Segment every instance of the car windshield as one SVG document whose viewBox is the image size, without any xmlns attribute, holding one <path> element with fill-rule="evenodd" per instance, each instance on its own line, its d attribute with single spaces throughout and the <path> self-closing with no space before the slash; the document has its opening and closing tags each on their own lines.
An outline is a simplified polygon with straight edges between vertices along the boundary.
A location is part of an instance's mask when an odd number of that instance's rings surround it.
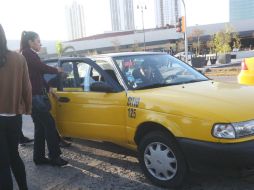
<svg viewBox="0 0 254 190">
<path fill-rule="evenodd" d="M 114 62 L 118 65 L 119 70 L 120 70 L 125 81 L 130 89 L 144 89 L 160 87 L 166 86 L 183 84 L 204 81 L 209 80 L 209 79 L 188 65 L 181 61 L 167 54 L 145 54 L 141 55 L 132 55 L 117 57 L 113 58 Z"/>
</svg>

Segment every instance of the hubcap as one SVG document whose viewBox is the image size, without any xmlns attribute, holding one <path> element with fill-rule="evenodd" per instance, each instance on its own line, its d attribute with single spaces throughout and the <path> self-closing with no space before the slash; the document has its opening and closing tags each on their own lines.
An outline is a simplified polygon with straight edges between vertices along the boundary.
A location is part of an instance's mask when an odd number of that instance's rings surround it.
<svg viewBox="0 0 254 190">
<path fill-rule="evenodd" d="M 146 147 L 144 154 L 144 160 L 146 167 L 151 175 L 160 180 L 169 180 L 173 178 L 176 174 L 177 170 L 177 161 L 175 156 L 172 150 L 166 145 L 162 143 L 158 142 L 153 142 Z"/>
</svg>

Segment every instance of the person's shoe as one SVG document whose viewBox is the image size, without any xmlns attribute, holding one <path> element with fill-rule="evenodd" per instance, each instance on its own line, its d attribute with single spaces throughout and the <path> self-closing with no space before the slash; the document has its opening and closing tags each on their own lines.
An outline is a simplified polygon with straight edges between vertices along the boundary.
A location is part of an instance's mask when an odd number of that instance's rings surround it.
<svg viewBox="0 0 254 190">
<path fill-rule="evenodd" d="M 47 158 L 43 158 L 41 159 L 35 159 L 34 161 L 35 165 L 50 165 L 51 164 L 51 160 L 50 160 Z"/>
<path fill-rule="evenodd" d="M 25 137 L 21 137 L 19 140 L 19 144 L 24 144 L 29 143 L 35 141 L 32 139 L 28 139 L 30 138 L 23 136 Z"/>
<path fill-rule="evenodd" d="M 64 141 L 66 140 L 60 139 L 59 146 L 63 148 L 70 147 L 71 145 L 71 143 L 69 142 Z"/>
<path fill-rule="evenodd" d="M 51 159 L 50 160 L 50 164 L 53 166 L 60 166 L 58 167 L 64 166 L 68 164 L 68 161 L 65 160 L 60 157 L 57 158 Z"/>
</svg>

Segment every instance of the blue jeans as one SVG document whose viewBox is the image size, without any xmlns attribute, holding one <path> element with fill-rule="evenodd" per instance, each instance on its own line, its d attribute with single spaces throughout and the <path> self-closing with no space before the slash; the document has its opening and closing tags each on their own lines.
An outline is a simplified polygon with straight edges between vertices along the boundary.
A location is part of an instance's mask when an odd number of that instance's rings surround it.
<svg viewBox="0 0 254 190">
<path fill-rule="evenodd" d="M 45 140 L 47 143 L 47 145 L 49 153 L 49 158 L 54 159 L 59 157 L 61 153 L 61 151 L 59 145 L 59 137 L 58 132 L 56 129 L 54 118 L 51 116 L 50 112 L 39 112 L 34 109 L 33 109 L 32 113 L 32 117 L 34 124 L 35 128 L 34 135 L 34 152 L 33 159 L 37 161 L 41 160 L 41 159 L 45 158 Z"/>
</svg>

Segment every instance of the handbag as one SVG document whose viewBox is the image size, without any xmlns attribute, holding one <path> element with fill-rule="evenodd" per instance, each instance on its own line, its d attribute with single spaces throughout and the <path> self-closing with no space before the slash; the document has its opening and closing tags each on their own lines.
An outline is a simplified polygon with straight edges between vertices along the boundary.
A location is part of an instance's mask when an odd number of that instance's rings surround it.
<svg viewBox="0 0 254 190">
<path fill-rule="evenodd" d="M 46 91 L 44 90 L 43 89 L 43 94 L 41 95 L 34 95 L 32 98 L 32 105 L 33 109 L 37 111 L 38 112 L 47 112 L 51 110 L 51 107 L 50 100 Z"/>
</svg>

